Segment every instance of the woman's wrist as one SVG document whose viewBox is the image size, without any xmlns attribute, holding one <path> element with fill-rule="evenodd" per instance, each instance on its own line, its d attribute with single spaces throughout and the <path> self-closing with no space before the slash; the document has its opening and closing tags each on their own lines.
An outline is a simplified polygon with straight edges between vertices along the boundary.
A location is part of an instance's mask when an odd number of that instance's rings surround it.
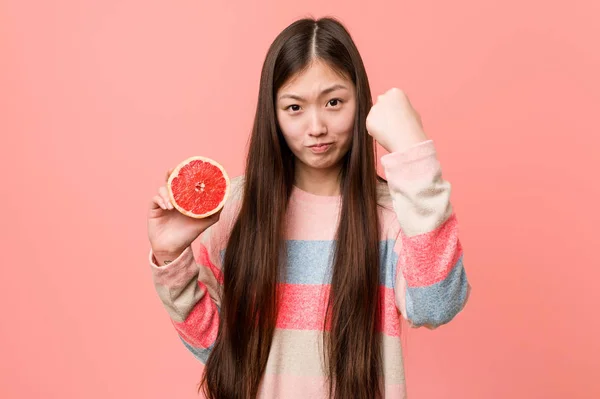
<svg viewBox="0 0 600 399">
<path fill-rule="evenodd" d="M 158 266 L 163 266 L 167 265 L 177 259 L 183 252 L 184 251 L 153 251 L 154 258 L 155 258 Z"/>
</svg>

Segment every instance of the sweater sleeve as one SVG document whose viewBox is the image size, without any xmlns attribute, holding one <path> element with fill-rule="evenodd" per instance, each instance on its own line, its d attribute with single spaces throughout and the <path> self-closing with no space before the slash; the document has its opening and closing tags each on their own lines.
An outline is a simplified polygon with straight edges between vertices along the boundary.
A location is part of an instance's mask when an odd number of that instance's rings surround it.
<svg viewBox="0 0 600 399">
<path fill-rule="evenodd" d="M 471 289 L 463 264 L 463 251 L 458 235 L 458 222 L 450 202 L 451 184 L 442 178 L 441 169 L 432 139 L 417 144 L 407 150 L 384 155 L 381 159 L 399 226 L 393 250 L 398 256 L 395 271 L 394 292 L 397 306 L 403 316 L 412 327 L 420 327 L 435 328 L 452 320 L 465 306 Z"/>
<path fill-rule="evenodd" d="M 187 248 L 180 256 L 167 265 L 158 266 L 151 250 L 149 257 L 153 280 L 156 291 L 185 347 L 201 362 L 206 363 L 211 350 L 216 339 L 219 323 L 220 292 L 222 285 L 220 245 L 215 229 L 220 221 L 202 233 L 200 237 L 199 255 L 196 260 L 191 247 Z"/>
</svg>

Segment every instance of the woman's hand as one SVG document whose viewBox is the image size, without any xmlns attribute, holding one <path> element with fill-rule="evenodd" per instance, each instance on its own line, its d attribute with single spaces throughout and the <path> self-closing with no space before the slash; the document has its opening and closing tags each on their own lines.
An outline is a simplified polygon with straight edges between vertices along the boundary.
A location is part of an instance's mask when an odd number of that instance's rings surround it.
<svg viewBox="0 0 600 399">
<path fill-rule="evenodd" d="M 421 119 L 419 115 L 412 106 L 408 98 L 404 92 L 397 88 L 393 88 L 378 97 L 376 102 L 371 109 L 366 119 L 366 126 L 369 133 L 379 144 L 389 152 L 393 152 L 402 151 L 418 143 L 428 140 L 422 126 Z"/>
<path fill-rule="evenodd" d="M 148 235 L 153 253 L 161 266 L 166 259 L 171 261 L 176 258 L 203 232 L 209 227 L 218 221 L 221 211 L 204 219 L 197 219 L 189 217 L 177 211 L 171 203 L 166 185 L 162 185 L 158 190 L 158 194 L 151 199 L 148 216 Z M 167 181 L 172 170 L 167 173 L 166 180 Z"/>
</svg>

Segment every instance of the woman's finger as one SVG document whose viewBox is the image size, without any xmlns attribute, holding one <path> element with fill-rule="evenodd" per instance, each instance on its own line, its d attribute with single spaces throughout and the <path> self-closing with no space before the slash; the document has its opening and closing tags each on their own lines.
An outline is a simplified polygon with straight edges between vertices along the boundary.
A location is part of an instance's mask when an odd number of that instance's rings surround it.
<svg viewBox="0 0 600 399">
<path fill-rule="evenodd" d="M 166 186 L 161 186 L 159 189 L 159 194 L 163 200 L 165 205 L 166 205 L 167 209 L 174 209 L 173 205 L 171 203 L 170 199 Z"/>
<path fill-rule="evenodd" d="M 161 196 L 159 195 L 157 195 L 153 197 L 152 202 L 152 209 L 156 209 L 161 208 L 164 210 L 166 210 L 166 206 L 163 201 Z"/>
</svg>

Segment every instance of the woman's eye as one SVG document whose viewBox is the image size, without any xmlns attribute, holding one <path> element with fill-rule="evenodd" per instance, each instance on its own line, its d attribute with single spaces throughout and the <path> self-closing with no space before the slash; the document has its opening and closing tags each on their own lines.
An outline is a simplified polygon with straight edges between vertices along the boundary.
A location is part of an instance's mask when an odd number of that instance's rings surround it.
<svg viewBox="0 0 600 399">
<path fill-rule="evenodd" d="M 287 110 L 292 109 L 292 111 L 296 112 L 300 110 L 300 106 L 296 104 L 294 104 L 289 106 L 285 109 Z"/>
<path fill-rule="evenodd" d="M 329 101 L 328 104 L 329 105 L 333 107 L 335 107 L 339 105 L 342 101 L 341 99 L 337 99 L 337 98 Z"/>
</svg>

